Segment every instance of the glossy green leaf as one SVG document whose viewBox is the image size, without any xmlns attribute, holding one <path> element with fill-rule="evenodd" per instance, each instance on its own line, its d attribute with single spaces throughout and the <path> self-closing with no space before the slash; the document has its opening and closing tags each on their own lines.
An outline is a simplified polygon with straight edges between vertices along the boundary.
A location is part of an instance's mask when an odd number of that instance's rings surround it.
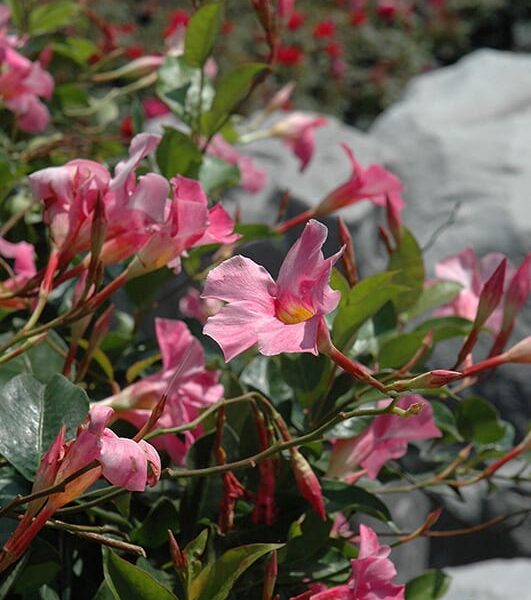
<svg viewBox="0 0 531 600">
<path fill-rule="evenodd" d="M 0 452 L 25 478 L 32 480 L 42 455 L 50 446 L 64 423 L 67 429 L 67 437 L 73 437 L 79 424 L 84 421 L 88 413 L 89 401 L 85 391 L 58 374 L 54 375 L 45 386 L 29 375 L 23 374 L 13 378 L 0 389 Z"/>
<path fill-rule="evenodd" d="M 392 520 L 391 515 L 386 505 L 376 496 L 359 487 L 339 481 L 325 478 L 321 480 L 322 486 L 323 494 L 327 502 L 326 507 L 328 512 L 345 511 L 352 510 L 373 516 L 383 521 L 387 522 Z"/>
<path fill-rule="evenodd" d="M 78 13 L 80 9 L 80 5 L 76 2 L 60 1 L 39 5 L 31 11 L 29 21 L 29 30 L 32 35 L 50 33 L 68 25 L 71 24 L 72 20 Z"/>
<path fill-rule="evenodd" d="M 180 131 L 172 128 L 166 127 L 161 141 L 156 150 L 156 160 L 162 174 L 169 179 L 179 174 L 190 177 L 196 174 L 201 164 L 202 158 L 201 152 L 188 136 Z"/>
<path fill-rule="evenodd" d="M 225 600 L 229 595 L 237 579 L 255 562 L 263 556 L 275 550 L 282 548 L 284 544 L 253 544 L 228 550 L 217 560 L 206 565 L 192 582 L 189 588 L 188 600 Z"/>
<path fill-rule="evenodd" d="M 350 290 L 349 294 L 342 298 L 333 324 L 332 337 L 337 347 L 343 350 L 356 331 L 365 321 L 378 312 L 384 304 L 403 293 L 404 288 L 395 284 L 395 274 L 387 272 L 368 277 L 360 282 Z"/>
<path fill-rule="evenodd" d="M 396 272 L 393 283 L 404 286 L 407 289 L 400 294 L 393 297 L 392 301 L 398 313 L 406 311 L 417 303 L 423 291 L 425 274 L 424 265 L 421 249 L 413 235 L 407 228 L 403 228 L 402 240 L 398 248 L 391 255 L 387 270 Z"/>
<path fill-rule="evenodd" d="M 229 73 L 222 77 L 217 87 L 213 102 L 210 110 L 202 115 L 202 133 L 209 135 L 217 131 L 224 123 L 229 115 L 238 107 L 239 103 L 243 100 L 250 89 L 252 82 L 256 76 L 267 68 L 267 65 L 260 63 L 251 63 L 239 66 Z"/>
<path fill-rule="evenodd" d="M 198 68 L 202 68 L 207 59 L 210 55 L 221 25 L 221 5 L 217 3 L 213 3 L 204 5 L 192 15 L 187 27 L 185 37 L 184 57 L 186 61 L 191 67 Z"/>
<path fill-rule="evenodd" d="M 501 439 L 505 434 L 505 428 L 499 417 L 498 413 L 494 406 L 486 400 L 476 396 L 472 396 L 461 401 L 456 410 L 456 419 L 459 431 L 466 440 L 484 444 L 494 443 Z"/>
<path fill-rule="evenodd" d="M 383 344 L 378 355 L 379 359 L 380 368 L 399 368 L 406 364 L 415 354 L 420 349 L 424 337 L 424 333 L 407 333 L 392 338 L 387 343 Z"/>
<path fill-rule="evenodd" d="M 242 236 L 241 241 L 245 243 L 256 240 L 278 238 L 279 236 L 269 225 L 263 224 L 237 224 L 234 229 L 236 233 L 238 233 Z"/>
<path fill-rule="evenodd" d="M 85 66 L 90 57 L 97 54 L 101 51 L 96 44 L 89 39 L 78 37 L 67 37 L 64 42 L 54 42 L 52 46 L 54 53 L 65 57 L 75 62 L 80 65 Z"/>
<path fill-rule="evenodd" d="M 179 522 L 179 515 L 175 505 L 169 498 L 161 497 L 152 507 L 142 524 L 134 530 L 131 535 L 132 540 L 142 546 L 148 548 L 156 548 L 167 542 L 168 538 L 168 529 L 174 530 L 178 528 Z"/>
<path fill-rule="evenodd" d="M 176 600 L 177 597 L 147 572 L 121 558 L 113 552 L 108 551 L 104 553 L 104 570 L 105 580 L 116 600 L 122 600 L 126 598 L 129 600 Z"/>
<path fill-rule="evenodd" d="M 259 355 L 248 364 L 241 373 L 240 378 L 241 383 L 257 390 L 269 398 L 274 398 L 276 402 L 288 399 L 292 396 L 292 392 L 290 388 L 283 379 L 278 359 Z"/>
<path fill-rule="evenodd" d="M 209 196 L 224 189 L 238 185 L 240 181 L 240 171 L 237 165 L 231 164 L 224 160 L 211 156 L 204 156 L 199 172 L 199 179 L 205 192 Z"/>
<path fill-rule="evenodd" d="M 202 569 L 202 562 L 201 558 L 205 550 L 208 539 L 209 530 L 204 528 L 197 537 L 190 541 L 184 548 L 184 554 L 186 558 L 186 561 L 188 581 L 191 582 Z"/>
<path fill-rule="evenodd" d="M 457 428 L 457 423 L 453 412 L 446 405 L 441 402 L 433 399 L 430 403 L 432 408 L 435 422 L 440 430 L 450 435 L 458 441 L 462 441 L 463 439 Z"/>
<path fill-rule="evenodd" d="M 457 296 L 462 289 L 462 285 L 456 282 L 450 281 L 439 281 L 425 287 L 416 303 L 400 316 L 402 321 L 408 321 L 451 301 Z"/>
<path fill-rule="evenodd" d="M 438 570 L 430 570 L 415 578 L 408 582 L 406 586 L 406 600 L 437 600 L 445 595 L 451 582 L 451 578 L 443 572 Z"/>
<path fill-rule="evenodd" d="M 42 586 L 52 581 L 60 570 L 60 557 L 58 552 L 52 545 L 40 538 L 39 538 L 32 544 L 30 557 L 22 571 L 15 581 L 13 588 L 13 592 L 23 595 L 28 594 L 37 590 Z"/>
</svg>

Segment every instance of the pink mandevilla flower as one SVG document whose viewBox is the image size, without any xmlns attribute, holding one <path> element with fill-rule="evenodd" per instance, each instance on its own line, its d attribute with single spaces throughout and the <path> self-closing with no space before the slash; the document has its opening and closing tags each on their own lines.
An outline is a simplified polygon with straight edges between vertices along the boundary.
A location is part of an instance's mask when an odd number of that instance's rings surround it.
<svg viewBox="0 0 531 600">
<path fill-rule="evenodd" d="M 289 600 L 405 600 L 405 586 L 391 583 L 397 574 L 396 568 L 389 557 L 391 551 L 389 547 L 380 545 L 376 533 L 369 527 L 360 524 L 360 547 L 358 557 L 351 561 L 352 575 L 346 584 L 341 585 L 328 589 L 322 584 L 315 584 L 309 591 L 292 598 Z"/>
<path fill-rule="evenodd" d="M 305 170 L 313 156 L 315 144 L 314 137 L 314 129 L 327 125 L 327 119 L 321 116 L 315 116 L 301 112 L 293 112 L 283 119 L 274 124 L 271 129 L 271 134 L 275 137 L 281 138 L 289 147 L 300 162 L 300 171 Z"/>
<path fill-rule="evenodd" d="M 219 382 L 219 372 L 206 370 L 204 363 L 204 352 L 198 340 L 192 336 L 184 322 L 158 318 L 155 323 L 157 338 L 162 356 L 162 371 L 147 377 L 125 388 L 119 393 L 104 400 L 103 404 L 111 406 L 117 411 L 117 417 L 128 421 L 140 428 L 144 425 L 163 393 L 167 392 L 168 396 L 163 413 L 157 423 L 156 428 L 166 428 L 179 426 L 188 423 L 198 416 L 200 410 L 220 400 L 223 395 L 223 387 Z M 154 446 L 167 452 L 175 464 L 182 464 L 189 447 L 202 431 L 199 426 L 196 430 L 184 432 L 182 439 L 172 434 L 157 436 L 152 441 Z"/>
<path fill-rule="evenodd" d="M 41 459 L 32 491 L 34 493 L 59 483 L 93 463 L 99 463 L 65 485 L 65 490 L 30 502 L 26 512 L 15 531 L 8 540 L 0 553 L 0 573 L 21 556 L 48 519 L 60 508 L 78 497 L 102 475 L 111 483 L 131 491 L 144 491 L 147 484 L 153 487 L 160 477 L 161 467 L 160 458 L 156 450 L 149 443 L 119 437 L 107 427 L 114 411 L 108 407 L 95 404 L 91 409 L 86 423 L 79 428 L 76 439 L 65 442 L 65 430 L 64 426 L 48 450 Z"/>
<path fill-rule="evenodd" d="M 45 129 L 49 121 L 49 111 L 39 98 L 51 98 L 54 86 L 53 79 L 49 73 L 45 71 L 39 62 L 33 62 L 23 56 L 15 50 L 15 46 L 19 44 L 19 39 L 7 35 L 6 25 L 10 12 L 3 6 L 0 18 L 0 98 L 5 106 L 15 114 L 17 126 L 28 133 L 38 133 Z"/>
<path fill-rule="evenodd" d="M 234 147 L 224 140 L 222 136 L 215 135 L 208 146 L 207 153 L 212 156 L 222 159 L 229 163 L 237 166 L 240 172 L 240 184 L 244 190 L 250 193 L 257 193 L 263 188 L 267 181 L 267 174 L 263 170 L 256 166 L 251 157 L 244 155 L 237 151 Z"/>
<path fill-rule="evenodd" d="M 406 205 L 400 195 L 403 189 L 400 179 L 380 165 L 374 164 L 364 169 L 356 159 L 352 151 L 346 144 L 341 144 L 352 164 L 352 174 L 349 179 L 327 195 L 317 208 L 316 215 L 325 215 L 364 199 L 368 199 L 377 206 L 386 206 L 387 197 L 398 212 Z"/>
<path fill-rule="evenodd" d="M 266 270 L 250 259 L 239 255 L 228 260 L 209 272 L 202 297 L 226 302 L 219 312 L 207 320 L 203 331 L 219 343 L 227 361 L 256 344 L 263 355 L 299 352 L 318 353 L 318 331 L 324 316 L 336 308 L 339 301 L 339 293 L 330 288 L 329 281 L 331 270 L 340 253 L 324 259 L 321 249 L 327 236 L 327 227 L 314 220 L 310 220 L 299 239 L 289 251 L 282 265 L 276 283 Z"/>
<path fill-rule="evenodd" d="M 473 321 L 476 315 L 479 303 L 479 298 L 484 285 L 505 257 L 499 253 L 490 253 L 478 260 L 472 248 L 468 247 L 460 253 L 448 257 L 438 263 L 435 268 L 437 279 L 455 281 L 464 287 L 452 302 L 436 310 L 434 314 L 438 316 L 454 315 Z M 485 324 L 494 331 L 499 331 L 503 317 L 503 301 L 494 311 Z M 505 274 L 504 289 L 516 270 L 509 264 Z"/>
<path fill-rule="evenodd" d="M 24 241 L 13 243 L 6 240 L 0 237 L 0 257 L 7 259 L 13 259 L 13 267 L 8 269 L 10 276 L 6 279 L 0 282 L 0 293 L 12 294 L 19 290 L 36 274 L 35 261 L 35 250 L 33 245 Z M 14 297 L 12 298 L 0 299 L 0 306 L 7 308 L 21 308 L 25 305 L 23 300 L 19 298 Z"/>
<path fill-rule="evenodd" d="M 406 417 L 388 414 L 377 416 L 361 434 L 349 439 L 338 439 L 334 441 L 327 475 L 331 477 L 337 477 L 353 483 L 363 476 L 374 480 L 385 463 L 392 459 L 400 458 L 406 454 L 408 443 L 417 440 L 424 440 L 441 437 L 442 433 L 435 424 L 431 407 L 420 395 L 403 396 L 396 406 L 405 409 L 416 403 L 424 404 L 419 414 Z M 380 403 L 380 407 L 387 405 L 391 400 L 385 400 Z"/>
</svg>

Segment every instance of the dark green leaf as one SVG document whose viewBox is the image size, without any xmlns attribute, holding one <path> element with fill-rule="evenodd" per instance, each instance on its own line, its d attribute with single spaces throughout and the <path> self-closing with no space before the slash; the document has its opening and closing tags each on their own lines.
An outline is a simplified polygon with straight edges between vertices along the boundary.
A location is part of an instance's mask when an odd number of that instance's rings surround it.
<svg viewBox="0 0 531 600">
<path fill-rule="evenodd" d="M 282 377 L 279 361 L 273 358 L 264 356 L 257 356 L 245 367 L 240 376 L 240 381 L 244 384 L 253 388 L 264 394 L 266 397 L 273 398 L 278 402 L 291 398 L 292 394 L 291 390 Z"/>
<path fill-rule="evenodd" d="M 53 42 L 53 52 L 70 59 L 80 65 L 84 66 L 92 55 L 98 55 L 100 50 L 94 42 L 85 38 L 77 37 L 69 37 L 63 42 Z"/>
<path fill-rule="evenodd" d="M 221 190 L 238 185 L 240 181 L 240 171 L 237 165 L 231 164 L 221 159 L 211 156 L 204 156 L 199 172 L 199 179 L 206 194 L 210 195 Z"/>
<path fill-rule="evenodd" d="M 282 548 L 283 544 L 253 544 L 228 550 L 217 560 L 206 565 L 192 582 L 189 588 L 189 600 L 224 600 L 228 597 L 235 582 L 242 573 L 261 557 L 275 550 Z"/>
<path fill-rule="evenodd" d="M 505 428 L 499 418 L 498 413 L 494 406 L 484 399 L 476 396 L 472 396 L 461 401 L 456 410 L 456 417 L 458 428 L 463 437 L 467 440 L 483 444 L 493 443 L 501 439 L 505 434 Z"/>
<path fill-rule="evenodd" d="M 465 319 L 458 317 L 441 317 L 426 321 L 417 327 L 414 331 L 426 334 L 432 330 L 434 342 L 435 343 L 456 337 L 464 337 L 468 335 L 472 326 L 471 322 Z"/>
<path fill-rule="evenodd" d="M 424 337 L 424 333 L 406 333 L 408 334 L 398 335 L 390 340 L 381 347 L 378 357 L 381 368 L 399 368 L 406 364 L 420 348 Z"/>
<path fill-rule="evenodd" d="M 424 288 L 424 275 L 425 277 L 423 258 L 420 248 L 416 240 L 412 234 L 407 228 L 403 228 L 402 240 L 398 248 L 391 255 L 388 268 L 389 271 L 396 271 L 396 275 L 393 283 L 404 286 L 407 290 L 392 298 L 392 301 L 399 313 L 406 311 L 416 304 Z"/>
<path fill-rule="evenodd" d="M 168 498 L 163 497 L 153 505 L 146 518 L 139 527 L 134 530 L 131 535 L 131 539 L 142 546 L 149 548 L 155 548 L 167 542 L 168 536 L 168 529 L 174 530 L 178 527 L 179 521 L 179 515 L 174 503 Z"/>
<path fill-rule="evenodd" d="M 188 136 L 180 131 L 172 128 L 166 127 L 161 141 L 156 151 L 156 159 L 161 172 L 168 180 L 178 174 L 190 177 L 196 175 L 202 160 L 202 155 L 200 151 Z"/>
<path fill-rule="evenodd" d="M 38 538 L 32 544 L 30 557 L 25 567 L 15 582 L 13 587 L 13 591 L 20 594 L 26 594 L 36 590 L 42 586 L 52 581 L 60 569 L 60 558 L 56 549 L 42 539 Z"/>
<path fill-rule="evenodd" d="M 408 321 L 451 301 L 459 294 L 463 286 L 457 282 L 449 281 L 439 281 L 431 285 L 425 286 L 415 305 L 401 315 L 401 321 Z"/>
<path fill-rule="evenodd" d="M 333 327 L 332 336 L 337 347 L 343 350 L 356 331 L 366 320 L 372 316 L 390 300 L 403 293 L 404 288 L 395 284 L 395 274 L 387 272 L 367 277 L 350 290 L 349 294 L 342 297 Z"/>
<path fill-rule="evenodd" d="M 7 382 L 16 375 L 23 373 L 31 374 L 42 383 L 46 383 L 59 372 L 61 372 L 64 364 L 64 356 L 60 354 L 45 341 L 23 353 L 23 354 L 0 366 L 0 386 Z M 67 346 L 59 335 L 52 331 L 48 333 L 48 338 L 57 347 L 66 352 Z M 0 341 L 5 341 L 8 336 L 0 336 Z"/>
<path fill-rule="evenodd" d="M 210 55 L 221 24 L 221 6 L 217 3 L 204 5 L 194 13 L 189 22 L 186 30 L 185 39 L 184 57 L 186 61 L 191 67 L 198 68 L 202 68 L 207 59 Z"/>
<path fill-rule="evenodd" d="M 430 570 L 408 582 L 406 586 L 406 600 L 437 600 L 443 597 L 447 590 L 451 582 L 451 578 L 443 572 L 438 570 Z"/>
<path fill-rule="evenodd" d="M 432 409 L 436 425 L 444 432 L 449 434 L 459 441 L 463 439 L 457 428 L 457 425 L 455 417 L 453 413 L 446 405 L 439 401 L 435 400 L 430 402 Z"/>
<path fill-rule="evenodd" d="M 104 553 L 104 568 L 105 580 L 116 600 L 176 600 L 176 596 L 144 570 L 132 564 L 121 558 L 112 552 L 108 551 Z"/>
<path fill-rule="evenodd" d="M 3 425 L 0 429 L 0 453 L 27 479 L 32 480 L 42 455 L 49 447 L 64 423 L 67 429 L 67 437 L 73 437 L 79 424 L 87 417 L 89 401 L 85 391 L 58 374 L 54 375 L 45 386 L 29 375 L 23 374 L 13 378 L 0 389 L 0 421 Z"/>
<path fill-rule="evenodd" d="M 263 239 L 269 239 L 279 237 L 279 236 L 269 225 L 263 224 L 239 224 L 235 226 L 235 232 L 236 232 L 243 236 L 241 241 L 245 243 L 251 241 Z"/>
<path fill-rule="evenodd" d="M 381 500 L 374 495 L 366 491 L 362 488 L 335 480 L 324 478 L 321 482 L 324 497 L 328 500 L 327 507 L 327 512 L 345 511 L 352 510 L 373 516 L 383 521 L 387 522 L 392 520 L 391 516 L 387 507 Z"/>
<path fill-rule="evenodd" d="M 224 123 L 229 115 L 238 107 L 239 103 L 243 100 L 250 89 L 252 82 L 256 76 L 267 68 L 267 65 L 260 63 L 249 63 L 238 67 L 223 77 L 217 87 L 215 96 L 210 110 L 202 115 L 202 133 L 209 135 L 217 131 Z"/>
<path fill-rule="evenodd" d="M 35 35 L 53 32 L 71 23 L 73 18 L 80 11 L 80 5 L 76 2 L 60 1 L 39 5 L 31 11 L 29 22 L 30 34 Z"/>
<path fill-rule="evenodd" d="M 198 536 L 188 543 L 184 549 L 184 553 L 186 558 L 188 575 L 188 581 L 192 581 L 201 570 L 202 568 L 202 563 L 201 558 L 205 550 L 208 539 L 209 529 L 204 529 Z"/>
</svg>

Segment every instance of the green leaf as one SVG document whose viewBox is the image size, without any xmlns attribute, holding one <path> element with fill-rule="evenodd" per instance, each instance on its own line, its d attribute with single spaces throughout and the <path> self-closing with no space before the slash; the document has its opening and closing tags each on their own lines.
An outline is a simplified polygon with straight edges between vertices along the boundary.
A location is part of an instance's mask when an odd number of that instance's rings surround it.
<svg viewBox="0 0 531 600">
<path fill-rule="evenodd" d="M 70 24 L 81 8 L 78 3 L 65 1 L 60 1 L 40 5 L 33 9 L 30 15 L 29 22 L 29 29 L 31 34 L 34 35 L 49 33 L 61 28 Z"/>
<path fill-rule="evenodd" d="M 443 572 L 438 570 L 430 570 L 408 582 L 406 586 L 406 600 L 437 600 L 445 595 L 451 582 L 451 578 Z"/>
<path fill-rule="evenodd" d="M 59 554 L 55 548 L 47 542 L 38 537 L 32 544 L 30 557 L 23 570 L 17 578 L 13 587 L 13 591 L 22 595 L 35 591 L 42 586 L 52 581 L 56 575 L 60 570 L 60 558 Z"/>
<path fill-rule="evenodd" d="M 259 355 L 255 358 L 245 367 L 241 373 L 240 378 L 241 383 L 256 389 L 267 397 L 274 398 L 276 402 L 292 398 L 292 392 L 290 388 L 283 379 L 278 359 Z"/>
<path fill-rule="evenodd" d="M 334 267 L 331 274 L 330 282 L 330 286 L 335 290 L 339 291 L 341 295 L 341 298 L 345 298 L 349 295 L 351 288 L 348 282 L 341 272 Z"/>
<path fill-rule="evenodd" d="M 187 576 L 190 583 L 202 569 L 202 563 L 201 558 L 205 550 L 208 539 L 209 530 L 204 528 L 197 537 L 190 541 L 184 548 L 184 554 L 186 558 Z"/>
<path fill-rule="evenodd" d="M 238 185 L 240 181 L 240 171 L 237 165 L 231 164 L 224 160 L 211 156 L 204 156 L 199 172 L 199 179 L 205 192 L 208 196 L 223 189 Z"/>
<path fill-rule="evenodd" d="M 494 406 L 486 400 L 480 397 L 472 396 L 461 401 L 456 410 L 456 419 L 459 431 L 466 440 L 484 444 L 494 443 L 502 438 L 505 434 L 506 430 L 502 422 L 500 421 L 498 413 Z"/>
<path fill-rule="evenodd" d="M 210 110 L 202 115 L 201 128 L 203 134 L 209 135 L 217 131 L 245 97 L 248 92 L 255 77 L 266 69 L 268 65 L 261 63 L 248 63 L 250 64 L 240 65 L 221 79 L 217 87 L 215 96 Z"/>
<path fill-rule="evenodd" d="M 308 406 L 320 392 L 320 384 L 322 384 L 322 377 L 327 372 L 328 362 L 325 357 L 321 355 L 317 356 L 305 353 L 301 354 L 283 354 L 280 358 L 281 370 L 285 383 L 291 387 L 296 392 L 300 402 L 305 406 Z"/>
<path fill-rule="evenodd" d="M 235 226 L 234 231 L 242 236 L 239 242 L 245 243 L 257 240 L 278 238 L 279 236 L 269 225 L 263 224 L 239 224 Z"/>
<path fill-rule="evenodd" d="M 336 480 L 325 478 L 321 480 L 323 493 L 324 497 L 328 500 L 327 507 L 327 512 L 345 511 L 352 510 L 373 516 L 385 522 L 390 522 L 392 518 L 386 505 L 376 496 L 359 487 Z"/>
<path fill-rule="evenodd" d="M 14 359 L 5 364 L 0 366 L 0 386 L 4 384 L 16 375 L 23 373 L 27 373 L 31 374 L 42 383 L 46 383 L 59 372 L 62 371 L 64 363 L 64 356 L 60 354 L 49 345 L 46 340 L 44 342 L 30 349 Z M 48 339 L 56 346 L 66 353 L 68 348 L 60 336 L 51 330 L 48 335 Z M 0 342 L 6 341 L 12 334 L 0 336 Z"/>
<path fill-rule="evenodd" d="M 206 565 L 192 582 L 189 588 L 188 600 L 224 600 L 228 597 L 235 582 L 242 573 L 261 557 L 275 550 L 282 548 L 284 544 L 253 544 L 228 550 L 217 560 Z"/>
<path fill-rule="evenodd" d="M 100 50 L 96 44 L 89 39 L 78 37 L 69 37 L 63 42 L 54 42 L 52 46 L 54 53 L 66 57 L 80 65 L 84 66 L 91 56 L 98 54 Z"/>
<path fill-rule="evenodd" d="M 378 356 L 379 360 L 380 368 L 399 368 L 406 364 L 414 355 L 421 346 L 424 335 L 423 333 L 409 333 L 398 335 L 382 345 Z"/>
<path fill-rule="evenodd" d="M 217 3 L 204 5 L 192 15 L 186 30 L 185 39 L 184 57 L 186 61 L 191 67 L 202 68 L 207 59 L 212 52 L 213 46 L 221 25 L 221 5 Z"/>
<path fill-rule="evenodd" d="M 113 552 L 108 551 L 104 553 L 104 570 L 105 580 L 116 600 L 122 600 L 127 598 L 127 600 L 176 600 L 177 597 L 148 573 L 142 569 L 121 558 Z"/>
<path fill-rule="evenodd" d="M 390 300 L 403 293 L 404 288 L 395 284 L 395 273 L 387 272 L 371 276 L 363 280 L 351 289 L 348 295 L 342 296 L 338 311 L 333 326 L 332 337 L 337 347 L 343 350 L 358 328 L 368 319 L 375 314 Z"/>
<path fill-rule="evenodd" d="M 391 299 L 398 313 L 404 312 L 416 304 L 423 291 L 425 273 L 423 259 L 420 247 L 412 234 L 407 228 L 403 228 L 402 240 L 398 248 L 391 255 L 388 267 L 388 271 L 397 271 L 393 284 L 394 283 L 404 286 L 407 290 Z"/>
<path fill-rule="evenodd" d="M 462 285 L 456 282 L 450 281 L 439 281 L 431 285 L 425 286 L 415 305 L 400 316 L 402 321 L 408 321 L 451 301 L 457 296 L 462 289 Z"/>
<path fill-rule="evenodd" d="M 463 441 L 463 439 L 457 428 L 457 425 L 455 417 L 453 413 L 446 405 L 441 402 L 433 399 L 430 403 L 432 408 L 436 425 L 444 432 L 449 434 L 458 441 Z"/>
<path fill-rule="evenodd" d="M 439 318 L 431 319 L 420 324 L 414 331 L 424 335 L 432 330 L 434 343 L 435 343 L 456 337 L 466 337 L 471 330 L 472 324 L 470 321 L 459 317 L 441 317 Z"/>
<path fill-rule="evenodd" d="M 39 464 L 42 455 L 50 446 L 64 423 L 67 429 L 67 437 L 73 437 L 79 424 L 84 421 L 88 413 L 89 401 L 85 391 L 58 374 L 54 375 L 45 386 L 29 375 L 21 374 L 12 379 L 0 389 L 0 421 L 3 425 L 0 429 L 0 453 L 27 479 L 32 480 Z"/>
<path fill-rule="evenodd" d="M 146 518 L 139 527 L 134 530 L 131 535 L 131 539 L 142 546 L 149 548 L 156 548 L 168 541 L 168 529 L 174 530 L 178 528 L 179 522 L 179 514 L 175 505 L 169 498 L 162 497 L 151 508 Z"/>
<path fill-rule="evenodd" d="M 180 131 L 169 127 L 166 127 L 161 141 L 156 150 L 156 160 L 162 174 L 169 179 L 178 174 L 189 176 L 194 176 L 201 165 L 202 155 L 200 151 L 188 136 Z"/>
</svg>

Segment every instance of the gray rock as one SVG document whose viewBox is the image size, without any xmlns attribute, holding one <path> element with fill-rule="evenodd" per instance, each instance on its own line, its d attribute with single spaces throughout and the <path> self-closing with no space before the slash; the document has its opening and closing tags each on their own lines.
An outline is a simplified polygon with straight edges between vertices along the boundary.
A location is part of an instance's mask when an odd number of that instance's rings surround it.
<svg viewBox="0 0 531 600">
<path fill-rule="evenodd" d="M 514 559 L 510 560 L 493 560 L 485 561 L 471 565 L 450 568 L 444 570 L 453 578 L 448 593 L 444 596 L 445 600 L 506 600 L 516 598 L 520 600 L 531 600 L 531 590 L 529 585 L 531 578 L 531 559 Z"/>
</svg>

